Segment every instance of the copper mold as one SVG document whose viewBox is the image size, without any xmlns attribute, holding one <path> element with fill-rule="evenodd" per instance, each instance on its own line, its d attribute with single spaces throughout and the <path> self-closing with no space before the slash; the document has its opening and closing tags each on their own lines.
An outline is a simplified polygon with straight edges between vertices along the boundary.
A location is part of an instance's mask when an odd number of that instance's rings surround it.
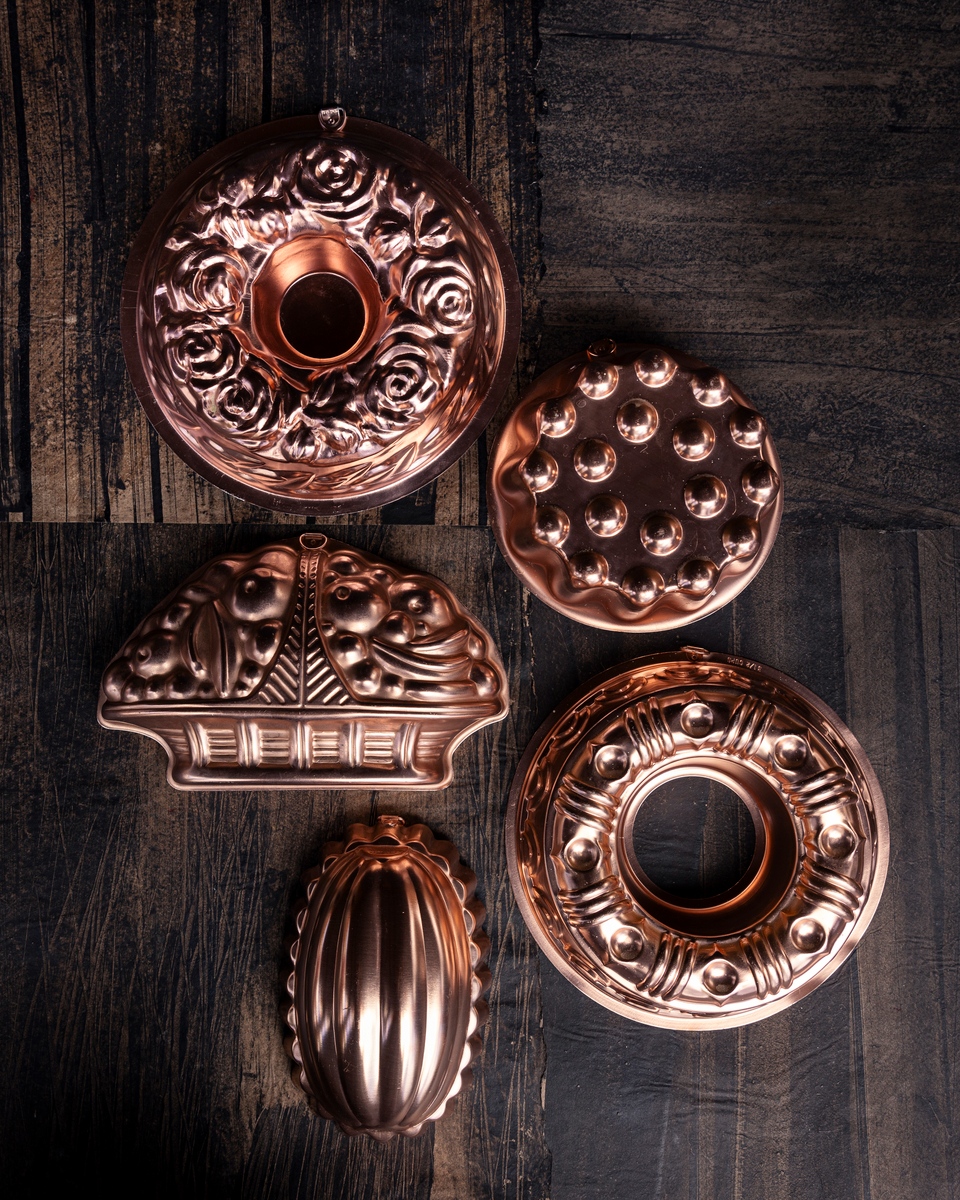
<svg viewBox="0 0 960 1200">
<path fill-rule="evenodd" d="M 624 1017 L 665 1028 L 700 1029 L 736 1026 L 762 1019 L 795 1003 L 834 973 L 862 937 L 879 902 L 889 859 L 886 809 L 876 777 L 856 739 L 831 710 L 803 687 L 771 668 L 739 658 L 692 649 L 636 659 L 592 679 L 551 715 L 523 756 L 513 785 L 507 819 L 508 857 L 515 894 L 529 927 L 549 960 L 583 993 Z M 691 901 L 661 890 L 642 872 L 633 847 L 633 826 L 644 799 L 667 780 L 683 776 L 701 776 L 730 788 L 750 810 L 756 830 L 756 854 L 741 881 L 722 895 Z"/>
<path fill-rule="evenodd" d="M 691 357 L 646 345 L 622 345 L 606 340 L 548 370 L 532 384 L 502 430 L 494 453 L 489 484 L 490 509 L 500 548 L 529 590 L 563 614 L 591 626 L 620 631 L 662 631 L 703 618 L 734 598 L 758 572 L 770 552 L 780 523 L 783 501 L 778 458 L 764 420 L 725 377 Z"/>
<path fill-rule="evenodd" d="M 462 608 L 448 588 L 431 576 L 409 573 L 321 534 L 305 534 L 298 539 L 268 545 L 250 554 L 219 556 L 194 573 L 141 623 L 103 675 L 98 714 L 102 726 L 146 734 L 163 744 L 169 758 L 168 781 L 177 788 L 377 787 L 398 788 L 443 787 L 452 779 L 452 752 L 471 732 L 506 716 L 508 683 L 490 635 Z"/>
<path fill-rule="evenodd" d="M 489 944 L 481 929 L 485 909 L 474 897 L 476 877 L 461 864 L 453 844 L 436 840 L 425 825 L 406 826 L 399 817 L 381 817 L 374 826 L 351 825 L 344 842 L 327 845 L 321 866 L 305 875 L 306 897 L 296 912 L 296 938 L 291 949 L 293 968 L 286 983 L 291 1000 L 286 1018 L 293 1033 L 286 1046 L 294 1062 L 293 1075 L 320 1116 L 336 1121 L 346 1134 L 367 1134 L 383 1142 L 398 1134 L 413 1136 L 442 1115 L 448 1103 L 470 1079 L 470 1064 L 480 1047 L 479 1031 L 488 1013 L 481 997 L 490 980 L 484 964 Z"/>
<path fill-rule="evenodd" d="M 225 490 L 266 507 L 297 513 L 344 513 L 383 504 L 425 485 L 461 456 L 482 431 L 503 395 L 515 360 L 519 333 L 519 284 L 510 251 L 488 207 L 462 174 L 429 147 L 395 130 L 329 108 L 316 117 L 278 121 L 231 138 L 200 158 L 173 182 L 151 211 L 133 246 L 124 282 L 121 321 L 125 359 L 147 414 L 161 436 L 197 472 Z"/>
</svg>

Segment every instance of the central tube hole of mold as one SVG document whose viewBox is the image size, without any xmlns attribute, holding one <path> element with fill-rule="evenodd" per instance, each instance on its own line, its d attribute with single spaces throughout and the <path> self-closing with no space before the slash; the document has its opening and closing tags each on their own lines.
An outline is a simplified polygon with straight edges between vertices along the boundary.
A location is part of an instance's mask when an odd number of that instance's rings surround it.
<svg viewBox="0 0 960 1200">
<path fill-rule="evenodd" d="M 280 326 L 284 337 L 295 350 L 306 357 L 321 360 L 335 359 L 345 354 L 361 340 L 366 322 L 366 310 L 360 293 L 348 278 L 332 272 L 315 272 L 303 276 L 291 284 L 282 298 L 279 314 Z"/>
<path fill-rule="evenodd" d="M 756 827 L 750 811 L 734 791 L 718 782 L 697 776 L 675 776 L 662 784 L 645 799 L 637 812 L 633 828 L 633 845 L 637 863 L 652 883 L 664 892 L 680 899 L 704 899 L 730 891 L 743 879 L 751 864 L 756 846 Z"/>
</svg>

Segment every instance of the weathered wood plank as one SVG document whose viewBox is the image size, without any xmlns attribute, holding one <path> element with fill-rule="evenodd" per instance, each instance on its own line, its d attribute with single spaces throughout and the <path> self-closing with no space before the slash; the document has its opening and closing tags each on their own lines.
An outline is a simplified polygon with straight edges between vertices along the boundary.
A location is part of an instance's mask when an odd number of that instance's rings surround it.
<svg viewBox="0 0 960 1200">
<path fill-rule="evenodd" d="M 27 423 L 29 404 L 29 344 L 28 327 L 32 229 L 26 133 L 23 117 L 23 76 L 19 21 L 15 6 L 8 5 L 0 17 L 0 510 L 19 519 L 31 515 L 29 427 Z"/>
<path fill-rule="evenodd" d="M 960 656 L 960 540 L 955 529 L 916 534 L 844 534 L 840 543 L 850 716 L 887 790 L 893 851 L 886 895 L 878 913 L 876 934 L 867 939 L 858 957 L 866 1157 L 870 1194 L 876 1200 L 925 1195 L 956 1195 L 958 1185 L 955 1097 L 958 1060 L 957 1013 L 953 998 L 960 976 L 958 945 L 960 906 L 960 806 L 958 802 L 958 743 Z"/>
<path fill-rule="evenodd" d="M 802 3 L 791 7 L 716 2 L 588 5 L 549 0 L 541 12 L 542 55 L 537 78 L 547 109 L 538 124 L 542 165 L 544 282 L 543 366 L 603 335 L 663 340 L 727 370 L 770 419 L 783 460 L 789 525 L 833 520 L 882 527 L 960 523 L 957 459 L 956 277 L 960 251 L 955 219 L 958 189 L 952 145 L 960 113 L 960 33 L 937 0 L 913 4 Z"/>
</svg>

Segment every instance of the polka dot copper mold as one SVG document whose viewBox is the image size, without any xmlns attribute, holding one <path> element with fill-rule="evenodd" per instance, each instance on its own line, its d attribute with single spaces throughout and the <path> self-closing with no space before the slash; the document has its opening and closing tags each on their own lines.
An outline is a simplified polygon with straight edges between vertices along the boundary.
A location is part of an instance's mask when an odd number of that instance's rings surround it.
<svg viewBox="0 0 960 1200">
<path fill-rule="evenodd" d="M 591 680 L 552 713 L 523 756 L 513 784 L 507 819 L 508 859 L 517 901 L 536 940 L 557 969 L 587 996 L 627 1018 L 662 1027 L 697 1029 L 737 1026 L 758 1020 L 794 1004 L 834 973 L 863 936 L 880 899 L 888 862 L 888 819 L 879 785 L 859 743 L 833 712 L 806 689 L 778 672 L 754 662 L 690 648 L 682 652 L 635 659 Z M 638 862 L 633 830 L 643 803 L 664 784 L 692 775 L 728 787 L 745 805 L 754 823 L 756 849 L 743 877 L 720 895 L 693 898 L 673 894 L 651 881 Z"/>
<path fill-rule="evenodd" d="M 645 345 L 618 346 L 608 339 L 552 368 L 534 382 L 503 428 L 495 451 L 490 479 L 490 506 L 501 550 L 524 583 L 545 602 L 576 621 L 613 630 L 664 630 L 700 619 L 733 599 L 756 575 L 772 548 L 783 510 L 779 461 L 764 419 L 722 375 L 688 357 Z"/>
</svg>

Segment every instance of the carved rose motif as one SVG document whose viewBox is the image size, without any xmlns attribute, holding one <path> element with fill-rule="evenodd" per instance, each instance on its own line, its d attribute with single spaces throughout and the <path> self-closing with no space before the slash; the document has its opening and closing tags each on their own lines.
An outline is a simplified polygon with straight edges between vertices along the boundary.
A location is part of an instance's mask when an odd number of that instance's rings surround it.
<svg viewBox="0 0 960 1200">
<path fill-rule="evenodd" d="M 361 389 L 365 406 L 378 425 L 388 430 L 402 430 L 423 414 L 437 395 L 440 385 L 435 363 L 427 345 L 401 336 L 387 343 L 381 350 L 375 364 Z"/>
<path fill-rule="evenodd" d="M 242 434 L 244 450 L 269 459 L 332 468 L 338 459 L 365 459 L 410 437 L 456 379 L 482 314 L 475 294 L 486 282 L 477 278 L 453 209 L 415 172 L 399 161 L 374 157 L 337 137 L 285 143 L 277 152 L 233 164 L 209 178 L 171 222 L 158 272 L 163 285 L 156 290 L 158 352 L 165 357 L 167 385 L 178 393 L 181 401 L 226 436 Z M 317 231 L 339 236 L 372 270 L 385 300 L 376 346 L 365 346 L 362 359 L 317 373 L 287 362 L 262 344 L 251 306 L 253 280 L 272 251 L 292 238 Z"/>
<path fill-rule="evenodd" d="M 418 254 L 434 252 L 448 245 L 456 237 L 457 230 L 448 213 L 408 180 L 391 179 L 385 190 L 392 202 L 390 207 L 379 209 L 367 228 L 366 236 L 376 257 L 387 262 L 393 261 L 412 248 Z"/>
<path fill-rule="evenodd" d="M 354 383 L 348 376 L 338 373 L 321 380 L 319 387 L 307 397 L 302 408 L 302 420 L 311 427 L 317 440 L 317 457 L 331 457 L 341 454 L 354 453 L 359 449 L 363 436 L 359 417 L 354 408 Z"/>
<path fill-rule="evenodd" d="M 332 211 L 338 215 L 355 214 L 370 204 L 373 174 L 365 157 L 361 153 L 343 145 L 322 141 L 302 153 L 302 164 L 296 178 L 296 188 L 305 201 L 323 211 Z"/>
<path fill-rule="evenodd" d="M 176 263 L 171 274 L 170 296 L 175 309 L 182 311 L 205 312 L 237 316 L 247 280 L 247 269 L 241 258 L 218 246 L 196 245 L 186 251 Z"/>
<path fill-rule="evenodd" d="M 178 338 L 172 342 L 169 348 L 171 364 L 177 376 L 201 390 L 211 387 L 234 372 L 241 360 L 240 347 L 233 335 L 224 329 L 212 328 L 197 324 L 186 328 Z"/>
<path fill-rule="evenodd" d="M 442 333 L 453 335 L 467 332 L 474 324 L 473 296 L 475 289 L 474 281 L 461 262 L 453 258 L 425 265 L 408 279 L 405 288 L 407 302 L 419 317 Z"/>
<path fill-rule="evenodd" d="M 249 363 L 223 382 L 212 402 L 204 408 L 213 419 L 223 421 L 244 432 L 268 428 L 274 424 L 276 392 L 269 380 Z"/>
</svg>

